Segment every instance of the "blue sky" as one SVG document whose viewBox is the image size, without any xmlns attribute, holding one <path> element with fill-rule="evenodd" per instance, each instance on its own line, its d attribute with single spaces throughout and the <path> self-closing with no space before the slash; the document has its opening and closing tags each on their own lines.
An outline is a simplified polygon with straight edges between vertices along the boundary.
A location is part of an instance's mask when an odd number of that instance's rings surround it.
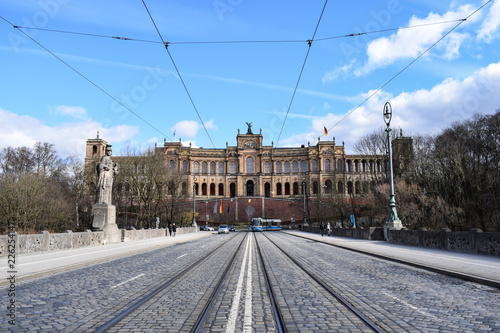
<svg viewBox="0 0 500 333">
<path fill-rule="evenodd" d="M 168 140 L 179 140 L 197 147 L 224 148 L 226 143 L 235 146 L 237 130 L 247 132 L 245 122 L 252 122 L 254 133 L 262 129 L 265 145 L 297 146 L 335 137 L 338 145 L 344 140 L 348 153 L 354 153 L 354 144 L 361 137 L 383 127 L 382 110 L 385 102 L 390 100 L 394 113 L 392 125 L 403 128 L 405 134 L 435 134 L 454 122 L 470 118 L 474 113 L 491 114 L 500 108 L 500 0 L 438 1 L 410 0 L 327 2 L 310 49 L 306 41 L 312 38 L 324 6 L 325 1 L 272 1 L 224 0 L 192 1 L 144 0 L 164 40 L 170 43 L 169 50 L 198 112 L 199 117 L 155 28 L 142 1 L 3 0 L 0 5 L 0 53 L 1 57 L 0 94 L 0 147 L 31 145 L 38 141 L 54 143 L 62 155 L 84 155 L 86 139 L 95 137 L 97 132 L 116 148 L 115 155 L 128 143 L 144 148 Z M 15 29 L 11 25 L 134 39 L 126 40 L 32 29 Z M 470 17 L 406 69 L 408 65 L 466 18 Z M 309 48 L 309 53 L 293 101 L 292 96 Z M 260 43 L 206 43 L 223 41 L 264 41 Z M 327 138 L 322 135 L 324 126 L 330 131 Z M 486 3 L 484 7 L 469 17 L 477 9 Z"/>
</svg>

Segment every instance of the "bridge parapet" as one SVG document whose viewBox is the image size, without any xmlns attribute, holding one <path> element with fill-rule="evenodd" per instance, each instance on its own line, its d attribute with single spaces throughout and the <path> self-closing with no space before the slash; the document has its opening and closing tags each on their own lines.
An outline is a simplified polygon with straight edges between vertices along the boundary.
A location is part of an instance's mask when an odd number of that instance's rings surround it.
<svg viewBox="0 0 500 333">
<path fill-rule="evenodd" d="M 15 244 L 15 254 L 20 255 L 51 252 L 52 251 L 72 249 L 101 245 L 106 243 L 104 231 L 92 231 L 88 230 L 84 232 L 73 232 L 69 230 L 63 233 L 51 233 L 44 231 L 37 234 L 22 234 L 14 233 L 14 243 L 9 244 Z M 121 231 L 121 242 L 153 238 L 166 236 L 166 229 L 160 229 L 122 230 Z M 0 257 L 5 257 L 8 253 L 8 235 L 0 235 Z M 190 227 L 185 228 L 177 228 L 177 234 L 196 232 L 198 228 Z"/>
<path fill-rule="evenodd" d="M 388 242 L 398 244 L 423 247 L 440 249 L 459 252 L 496 256 L 500 256 L 500 233 L 483 233 L 481 229 L 472 229 L 468 231 L 453 232 L 448 229 L 443 229 L 440 231 L 428 231 L 424 228 L 415 231 L 411 230 L 389 230 L 388 235 Z"/>
</svg>

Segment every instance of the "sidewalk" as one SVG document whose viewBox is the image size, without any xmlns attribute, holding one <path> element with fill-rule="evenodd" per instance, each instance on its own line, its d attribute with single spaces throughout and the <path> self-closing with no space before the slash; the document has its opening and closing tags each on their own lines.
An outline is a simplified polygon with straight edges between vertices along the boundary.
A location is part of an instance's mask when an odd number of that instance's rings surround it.
<svg viewBox="0 0 500 333">
<path fill-rule="evenodd" d="M 433 249 L 399 245 L 388 243 L 384 241 L 363 240 L 332 236 L 329 237 L 314 233 L 295 231 L 285 231 L 286 233 L 331 244 L 340 247 L 402 262 L 409 263 L 414 266 L 423 266 L 433 271 L 470 280 L 481 283 L 484 280 L 489 280 L 494 282 L 492 286 L 500 289 L 500 258 L 498 257 L 470 254 Z"/>
<path fill-rule="evenodd" d="M 70 270 L 76 268 L 122 257 L 134 254 L 148 251 L 212 235 L 212 232 L 194 232 L 196 233 L 181 234 L 174 237 L 160 237 L 142 240 L 109 244 L 98 246 L 86 247 L 75 249 L 55 251 L 46 253 L 17 256 L 15 266 L 16 272 L 16 280 L 21 281 L 25 279 L 42 276 L 52 273 Z M 0 265 L 0 286 L 10 283 L 6 278 L 9 270 L 7 257 L 1 260 Z"/>
</svg>

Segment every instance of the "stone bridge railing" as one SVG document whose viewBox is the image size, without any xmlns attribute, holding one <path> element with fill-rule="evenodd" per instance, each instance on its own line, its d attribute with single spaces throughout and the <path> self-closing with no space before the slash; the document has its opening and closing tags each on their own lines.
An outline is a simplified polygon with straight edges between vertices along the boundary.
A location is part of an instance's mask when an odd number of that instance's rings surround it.
<svg viewBox="0 0 500 333">
<path fill-rule="evenodd" d="M 428 231 L 424 228 L 417 230 L 388 230 L 388 242 L 396 244 L 408 245 L 422 247 L 477 254 L 496 256 L 500 256 L 500 233 L 483 232 L 479 229 L 473 229 L 463 232 L 453 232 L 448 229 L 443 229 L 439 231 Z"/>
<path fill-rule="evenodd" d="M 44 231 L 38 234 L 29 234 L 25 235 L 15 233 L 10 244 L 15 244 L 15 251 L 16 255 L 43 253 L 59 250 L 73 249 L 85 247 L 101 245 L 105 244 L 104 231 L 92 231 L 88 230 L 84 232 L 73 232 L 69 230 L 63 233 L 51 233 Z M 151 229 L 129 230 L 121 229 L 121 241 L 124 242 L 166 236 L 166 229 Z M 0 257 L 6 256 L 8 251 L 8 235 L 2 235 L 0 238 Z M 192 227 L 177 228 L 177 234 L 182 234 L 196 232 L 198 228 Z"/>
<path fill-rule="evenodd" d="M 500 233 L 491 233 L 487 232 L 483 233 L 480 229 L 472 229 L 467 232 L 453 232 L 448 229 L 443 229 L 440 231 L 427 231 L 426 229 L 414 230 L 406 230 L 408 229 L 397 230 L 389 229 L 387 242 L 395 244 L 439 249 L 452 251 L 495 256 L 500 256 Z M 338 228 L 334 227 L 331 231 L 331 235 L 358 239 L 375 240 L 384 240 L 383 228 Z M 304 227 L 304 231 L 319 233 L 320 229 L 316 227 Z"/>
</svg>

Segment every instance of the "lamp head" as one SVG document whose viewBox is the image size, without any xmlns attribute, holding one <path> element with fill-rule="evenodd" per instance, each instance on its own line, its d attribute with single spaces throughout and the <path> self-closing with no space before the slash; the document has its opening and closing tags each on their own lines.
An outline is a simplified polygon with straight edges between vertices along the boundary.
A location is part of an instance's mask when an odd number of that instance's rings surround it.
<svg viewBox="0 0 500 333">
<path fill-rule="evenodd" d="M 390 103 L 389 102 L 385 102 L 383 113 L 384 121 L 388 127 L 390 123 L 391 122 L 392 114 L 392 107 Z"/>
</svg>

